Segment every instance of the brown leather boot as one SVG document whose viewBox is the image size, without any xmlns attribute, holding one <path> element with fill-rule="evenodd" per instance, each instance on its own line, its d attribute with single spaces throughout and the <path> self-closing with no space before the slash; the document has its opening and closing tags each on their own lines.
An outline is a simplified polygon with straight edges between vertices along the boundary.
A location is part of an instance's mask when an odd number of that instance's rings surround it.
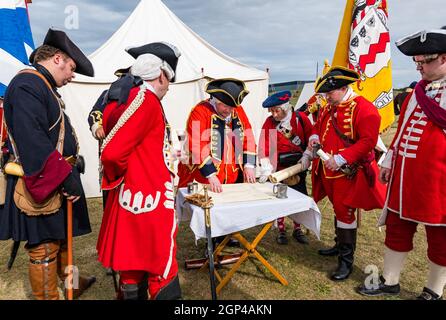
<svg viewBox="0 0 446 320">
<path fill-rule="evenodd" d="M 65 297 L 67 297 L 67 293 L 65 281 L 67 278 L 66 268 L 68 264 L 68 258 L 67 245 L 66 241 L 60 241 L 60 248 L 57 261 L 57 273 L 60 279 L 63 283 Z M 96 278 L 93 276 L 81 276 L 75 267 L 73 271 L 73 276 L 78 276 L 78 279 L 73 279 L 73 299 L 79 298 L 92 284 L 96 282 Z"/>
<path fill-rule="evenodd" d="M 56 261 L 59 248 L 59 242 L 49 242 L 28 248 L 27 248 L 30 259 L 29 268 L 29 277 L 33 294 L 36 300 L 59 300 L 57 273 L 57 263 Z"/>
</svg>

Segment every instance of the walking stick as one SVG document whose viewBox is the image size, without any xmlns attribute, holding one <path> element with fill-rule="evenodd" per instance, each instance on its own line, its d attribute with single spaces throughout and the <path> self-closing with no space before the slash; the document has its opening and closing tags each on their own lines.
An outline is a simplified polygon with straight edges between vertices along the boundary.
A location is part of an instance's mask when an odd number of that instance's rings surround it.
<svg viewBox="0 0 446 320">
<path fill-rule="evenodd" d="M 68 258 L 68 266 L 69 272 L 67 277 L 70 281 L 68 282 L 67 295 L 68 300 L 73 300 L 73 253 L 72 251 L 73 247 L 72 238 L 73 234 L 72 215 L 72 207 L 73 203 L 72 200 L 67 200 L 67 236 Z"/>
<path fill-rule="evenodd" d="M 211 201 L 209 201 L 209 197 L 207 189 L 207 186 L 203 186 L 204 190 L 205 202 L 202 207 L 204 211 L 205 217 L 205 224 L 207 243 L 207 247 L 209 262 L 209 269 L 210 281 L 212 300 L 217 300 L 216 287 L 214 271 L 214 266 L 213 245 L 211 233 L 211 228 L 210 209 L 213 205 Z"/>
</svg>

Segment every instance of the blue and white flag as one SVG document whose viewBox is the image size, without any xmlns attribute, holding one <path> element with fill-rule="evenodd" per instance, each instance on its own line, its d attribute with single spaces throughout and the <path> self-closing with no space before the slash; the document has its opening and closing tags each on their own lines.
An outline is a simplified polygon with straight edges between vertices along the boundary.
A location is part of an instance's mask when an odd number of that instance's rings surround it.
<svg viewBox="0 0 446 320">
<path fill-rule="evenodd" d="M 32 34 L 28 16 L 27 6 L 25 0 L 0 0 L 0 97 L 4 96 L 6 88 L 10 81 L 24 66 L 29 64 L 28 57 L 34 49 L 34 43 L 32 38 Z"/>
</svg>

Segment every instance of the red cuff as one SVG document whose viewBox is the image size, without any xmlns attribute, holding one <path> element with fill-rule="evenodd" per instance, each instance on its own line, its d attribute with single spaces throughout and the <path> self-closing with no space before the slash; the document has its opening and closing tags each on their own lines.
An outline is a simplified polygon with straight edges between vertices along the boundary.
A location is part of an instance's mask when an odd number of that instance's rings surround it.
<svg viewBox="0 0 446 320">
<path fill-rule="evenodd" d="M 72 168 L 59 152 L 56 150 L 50 154 L 45 163 L 41 171 L 31 176 L 25 176 L 24 181 L 28 191 L 34 200 L 38 203 L 42 202 L 53 192 L 58 188 L 70 173 Z"/>
</svg>

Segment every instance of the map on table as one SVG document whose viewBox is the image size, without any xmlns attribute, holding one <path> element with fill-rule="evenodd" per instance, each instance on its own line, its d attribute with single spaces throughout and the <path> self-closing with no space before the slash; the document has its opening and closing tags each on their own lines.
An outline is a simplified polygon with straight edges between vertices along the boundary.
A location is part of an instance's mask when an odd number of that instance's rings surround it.
<svg viewBox="0 0 446 320">
<path fill-rule="evenodd" d="M 238 202 L 242 202 L 264 200 L 277 199 L 273 193 L 273 185 L 269 183 L 262 184 L 258 183 L 253 184 L 249 183 L 238 183 L 236 184 L 222 184 L 223 192 L 221 193 L 208 192 L 210 197 L 212 198 L 214 204 L 221 204 Z M 199 184 L 198 192 L 201 193 L 203 192 L 203 185 Z"/>
</svg>

